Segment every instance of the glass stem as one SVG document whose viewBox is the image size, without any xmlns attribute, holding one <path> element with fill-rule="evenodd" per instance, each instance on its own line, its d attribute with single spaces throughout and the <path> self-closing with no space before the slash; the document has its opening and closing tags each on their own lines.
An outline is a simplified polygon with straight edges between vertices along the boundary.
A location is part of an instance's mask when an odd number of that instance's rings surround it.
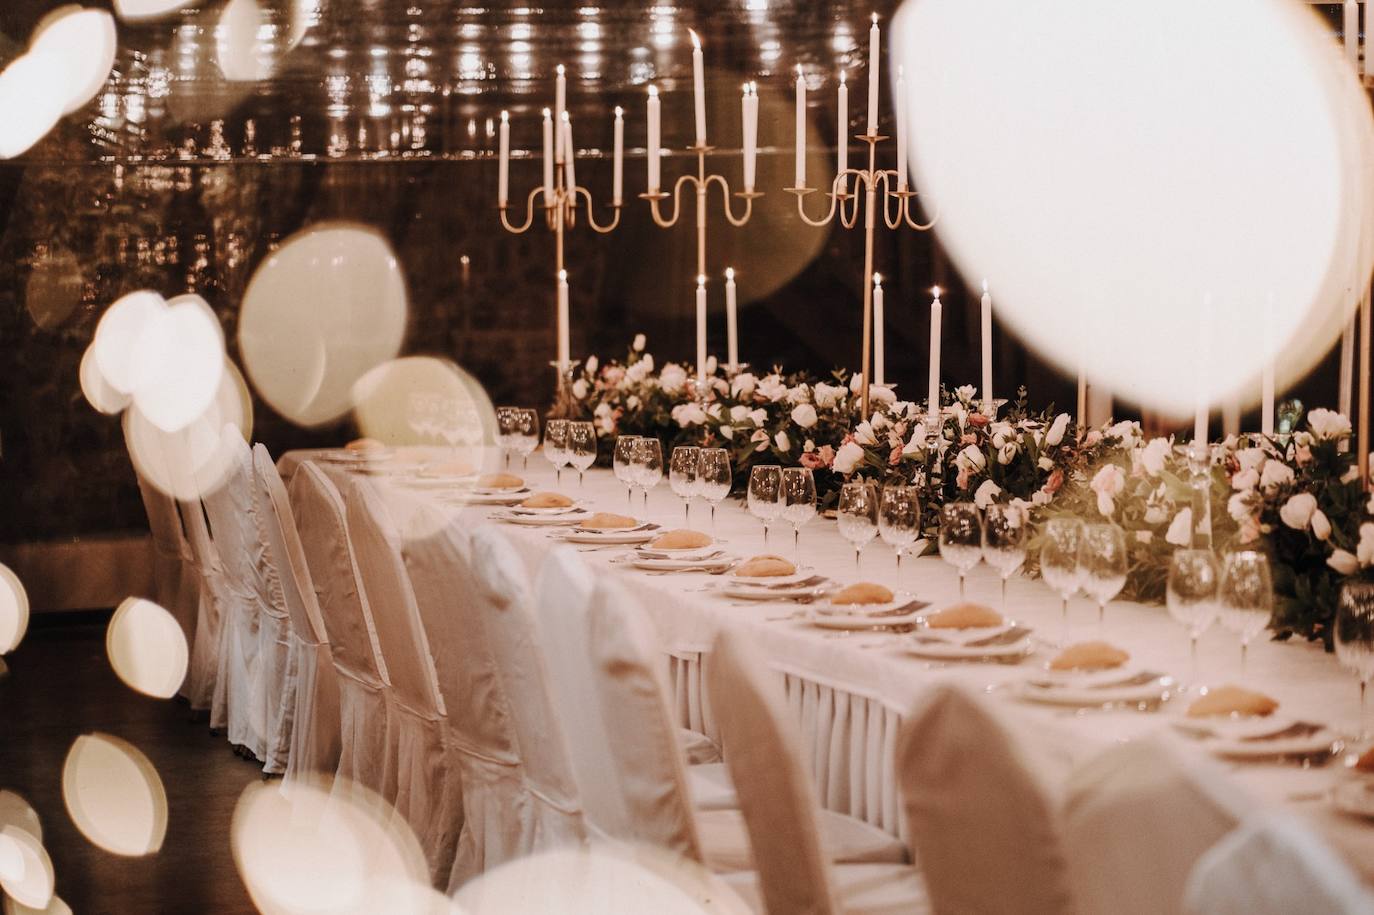
<svg viewBox="0 0 1374 915">
<path fill-rule="evenodd" d="M 1069 596 L 1061 596 L 1061 609 L 1063 622 L 1067 625 L 1068 620 Z"/>
<path fill-rule="evenodd" d="M 898 571 L 900 571 L 902 556 L 902 551 L 899 547 L 896 551 L 896 567 Z"/>
<path fill-rule="evenodd" d="M 690 501 L 685 499 L 684 500 L 684 525 L 690 527 Z"/>
<path fill-rule="evenodd" d="M 633 485 L 627 485 L 627 510 L 633 511 Z"/>
<path fill-rule="evenodd" d="M 1359 731 L 1358 740 L 1362 742 L 1367 739 L 1368 733 L 1366 724 L 1367 720 L 1366 715 L 1367 707 L 1366 696 L 1369 678 L 1362 678 L 1360 682 L 1360 708 Z"/>
<path fill-rule="evenodd" d="M 1101 629 L 1105 620 L 1105 602 L 1100 600 L 1098 604 L 1099 614 L 1099 629 Z"/>
<path fill-rule="evenodd" d="M 556 475 L 556 486 L 561 486 L 561 469 L 562 469 L 560 465 L 555 465 Z"/>
<path fill-rule="evenodd" d="M 861 571 L 861 551 L 862 547 L 856 547 L 855 552 L 855 561 L 856 573 Z"/>
<path fill-rule="evenodd" d="M 1246 676 L 1247 666 L 1248 644 L 1248 640 L 1242 640 L 1241 647 L 1241 675 L 1242 679 Z"/>
<path fill-rule="evenodd" d="M 963 600 L 965 596 L 965 573 L 963 569 L 960 569 L 959 578 L 959 595 L 961 600 Z"/>
<path fill-rule="evenodd" d="M 1001 602 L 1004 614 L 1007 608 L 1007 577 L 1003 576 L 1001 579 Z"/>
<path fill-rule="evenodd" d="M 1198 662 L 1197 658 L 1198 640 L 1198 634 L 1195 632 L 1190 632 L 1190 685 L 1196 687 L 1198 682 Z"/>
<path fill-rule="evenodd" d="M 768 544 L 769 530 L 767 522 L 763 522 L 763 534 L 764 544 L 766 548 Z"/>
<path fill-rule="evenodd" d="M 713 502 L 709 503 L 710 507 L 710 522 L 713 533 L 715 532 L 715 510 L 716 504 Z"/>
<path fill-rule="evenodd" d="M 799 527 L 794 527 L 794 555 L 799 556 L 799 535 L 800 531 Z"/>
</svg>

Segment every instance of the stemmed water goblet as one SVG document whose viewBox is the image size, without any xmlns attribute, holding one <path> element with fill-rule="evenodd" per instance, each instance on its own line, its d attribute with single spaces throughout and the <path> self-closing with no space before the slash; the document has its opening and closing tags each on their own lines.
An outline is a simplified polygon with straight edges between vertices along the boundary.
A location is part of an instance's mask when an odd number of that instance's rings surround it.
<svg viewBox="0 0 1374 915">
<path fill-rule="evenodd" d="M 569 424 L 569 441 L 568 448 L 569 462 L 577 469 L 579 489 L 583 488 L 584 472 L 595 463 L 598 449 L 597 433 L 594 424 L 589 421 L 574 421 Z"/>
<path fill-rule="evenodd" d="M 702 448 L 700 452 L 697 473 L 698 494 L 709 503 L 711 514 L 711 524 L 714 532 L 714 517 L 717 504 L 728 496 L 732 485 L 732 468 L 729 453 L 725 448 Z"/>
<path fill-rule="evenodd" d="M 1369 683 L 1374 677 L 1374 581 L 1350 581 L 1343 585 L 1338 602 L 1334 634 L 1334 646 L 1339 662 L 1358 676 L 1360 685 L 1360 714 L 1357 740 L 1363 743 L 1368 737 L 1366 722 L 1367 703 L 1366 698 Z"/>
<path fill-rule="evenodd" d="M 1047 522 L 1039 558 L 1042 578 L 1061 597 L 1063 622 L 1067 628 L 1069 600 L 1079 589 L 1081 582 L 1081 571 L 1079 565 L 1079 548 L 1083 535 L 1083 523 L 1075 518 L 1054 518 Z"/>
<path fill-rule="evenodd" d="M 519 408 L 511 406 L 501 406 L 496 408 L 497 430 L 496 434 L 497 442 L 503 454 L 504 466 L 509 469 L 511 461 L 511 456 L 515 449 L 515 438 L 517 434 L 517 421 Z"/>
<path fill-rule="evenodd" d="M 552 419 L 547 421 L 544 435 L 543 450 L 545 458 L 554 466 L 556 473 L 556 483 L 561 486 L 561 469 L 569 463 L 570 457 L 568 453 L 570 429 L 570 421 L 565 419 Z"/>
<path fill-rule="evenodd" d="M 1092 523 L 1084 526 L 1079 548 L 1080 586 L 1086 594 L 1096 601 L 1099 612 L 1098 622 L 1100 628 L 1105 620 L 1105 605 L 1120 593 L 1127 579 L 1129 562 L 1124 533 L 1118 525 L 1111 523 Z"/>
<path fill-rule="evenodd" d="M 1178 549 L 1172 556 L 1166 585 L 1166 602 L 1170 615 L 1188 628 L 1190 643 L 1190 686 L 1198 683 L 1197 648 L 1199 638 L 1215 619 L 1218 611 L 1217 600 L 1220 572 L 1215 555 L 1210 550 L 1192 549 Z"/>
<path fill-rule="evenodd" d="M 670 487 L 675 495 L 682 499 L 684 507 L 684 523 L 690 526 L 690 505 L 692 497 L 697 493 L 698 473 L 701 449 L 696 446 L 676 446 L 670 455 L 669 474 Z"/>
<path fill-rule="evenodd" d="M 861 479 L 854 479 L 844 484 L 840 492 L 837 508 L 837 524 L 840 535 L 854 547 L 855 553 L 856 572 L 861 569 L 861 554 L 864 547 L 877 536 L 879 520 L 879 499 L 875 486 Z"/>
<path fill-rule="evenodd" d="M 959 570 L 959 595 L 962 600 L 965 595 L 967 573 L 982 559 L 982 521 L 978 508 L 972 502 L 955 502 L 943 505 L 940 514 L 939 542 L 941 557 Z"/>
<path fill-rule="evenodd" d="M 800 528 L 816 515 L 816 489 L 813 474 L 809 468 L 797 467 L 789 467 L 782 470 L 782 506 L 781 517 L 792 525 L 794 533 L 794 555 L 799 555 L 799 538 Z"/>
<path fill-rule="evenodd" d="M 882 540 L 894 548 L 898 572 L 904 551 L 918 538 L 920 522 L 920 507 L 918 493 L 914 486 L 894 484 L 883 487 L 881 491 L 878 530 Z"/>
<path fill-rule="evenodd" d="M 982 558 L 990 566 L 997 570 L 1001 581 L 1001 595 L 1002 609 L 1005 614 L 1007 601 L 1007 580 L 1018 571 L 1025 562 L 1028 521 L 1024 510 L 1017 506 L 991 502 L 984 513 L 982 548 Z"/>
<path fill-rule="evenodd" d="M 768 540 L 768 527 L 770 522 L 776 520 L 782 512 L 782 468 L 778 465 L 757 465 L 751 469 L 746 500 L 749 512 L 763 524 L 764 542 L 766 547 Z"/>
<path fill-rule="evenodd" d="M 1245 676 L 1249 642 L 1267 627 L 1272 617 L 1273 605 L 1273 591 L 1271 573 L 1267 557 L 1261 553 L 1249 550 L 1232 553 L 1224 560 L 1218 592 L 1219 618 L 1224 628 L 1239 635 L 1241 640 L 1241 677 Z"/>
<path fill-rule="evenodd" d="M 634 442 L 631 459 L 634 471 L 634 481 L 643 489 L 644 499 L 644 509 L 647 515 L 649 490 L 658 484 L 663 475 L 663 466 L 662 447 L 660 441 L 653 437 L 642 437 Z"/>
<path fill-rule="evenodd" d="M 522 472 L 528 470 L 528 456 L 538 447 L 539 437 L 539 420 L 537 410 L 530 408 L 517 408 L 514 424 L 513 450 L 522 457 Z"/>
<path fill-rule="evenodd" d="M 633 512 L 633 502 L 632 498 L 635 481 L 635 470 L 633 462 L 633 451 L 634 445 L 641 437 L 634 435 L 619 435 L 615 442 L 613 454 L 613 471 L 615 478 L 627 486 L 627 505 L 629 510 Z"/>
</svg>

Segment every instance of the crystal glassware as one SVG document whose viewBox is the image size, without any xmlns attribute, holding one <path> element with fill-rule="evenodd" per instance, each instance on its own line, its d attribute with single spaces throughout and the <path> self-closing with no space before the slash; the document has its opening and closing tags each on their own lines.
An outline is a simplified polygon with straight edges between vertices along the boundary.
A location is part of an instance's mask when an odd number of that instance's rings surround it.
<svg viewBox="0 0 1374 915">
<path fill-rule="evenodd" d="M 569 457 L 568 450 L 570 421 L 565 419 L 550 419 L 546 423 L 543 446 L 544 457 L 555 467 L 557 484 L 561 485 L 561 469 L 569 463 Z"/>
<path fill-rule="evenodd" d="M 787 467 L 782 472 L 782 518 L 792 525 L 794 533 L 794 554 L 799 554 L 799 533 L 802 526 L 815 516 L 817 495 L 813 473 L 809 468 L 797 467 Z"/>
<path fill-rule="evenodd" d="M 496 435 L 497 443 L 502 452 L 505 467 L 509 468 L 512 454 L 515 450 L 515 438 L 517 434 L 517 422 L 519 408 L 511 406 L 498 406 L 496 410 L 497 428 Z"/>
<path fill-rule="evenodd" d="M 903 553 L 918 538 L 920 522 L 920 506 L 918 492 L 914 486 L 893 484 L 885 486 L 881 489 L 878 530 L 882 540 L 894 549 L 899 572 Z"/>
<path fill-rule="evenodd" d="M 729 495 L 732 485 L 732 476 L 733 472 L 729 452 L 723 448 L 702 448 L 700 453 L 697 474 L 698 494 L 707 501 L 710 507 L 712 527 L 714 531 L 714 519 L 716 506 Z"/>
<path fill-rule="evenodd" d="M 696 446 L 676 446 L 671 453 L 669 467 L 669 483 L 673 493 L 682 499 L 684 508 L 684 523 L 690 526 L 690 505 L 692 497 L 697 494 L 699 461 L 701 449 Z"/>
<path fill-rule="evenodd" d="M 1218 611 L 1217 596 L 1220 578 L 1220 571 L 1215 554 L 1211 550 L 1179 549 L 1172 556 L 1167 580 L 1166 603 L 1171 616 L 1177 621 L 1187 627 L 1190 641 L 1190 681 L 1195 684 L 1198 680 L 1197 659 L 1197 647 L 1199 638 L 1215 619 Z"/>
<path fill-rule="evenodd" d="M 627 490 L 627 507 L 633 512 L 633 502 L 632 498 L 635 481 L 635 470 L 633 464 L 633 446 L 640 436 L 632 435 L 621 435 L 616 438 L 613 453 L 613 471 L 615 478 L 625 485 Z"/>
<path fill-rule="evenodd" d="M 965 595 L 967 573 L 982 559 L 982 521 L 978 508 L 972 502 L 954 502 L 943 506 L 940 513 L 939 541 L 941 557 L 958 569 L 960 599 Z"/>
<path fill-rule="evenodd" d="M 998 571 L 1001 582 L 1001 595 L 1002 609 L 1005 614 L 1007 600 L 1006 595 L 1008 579 L 1020 569 L 1026 559 L 1028 521 L 1025 511 L 1018 506 L 991 503 L 984 512 L 982 558 L 987 564 Z"/>
<path fill-rule="evenodd" d="M 1120 593 L 1126 582 L 1129 565 L 1129 560 L 1124 533 L 1118 525 L 1111 523 L 1093 523 L 1084 525 L 1079 551 L 1080 586 L 1085 593 L 1097 602 L 1099 613 L 1099 626 L 1105 620 L 1105 605 Z"/>
<path fill-rule="evenodd" d="M 1218 592 L 1219 618 L 1224 628 L 1239 635 L 1241 642 L 1241 675 L 1245 675 L 1249 642 L 1267 627 L 1272 617 L 1273 605 L 1273 593 L 1271 573 L 1267 557 L 1256 551 L 1240 551 L 1228 555 L 1224 562 Z"/>
<path fill-rule="evenodd" d="M 633 444 L 632 463 L 634 471 L 634 480 L 642 489 L 644 496 L 644 508 L 647 515 L 649 490 L 658 484 L 663 475 L 662 445 L 656 437 L 641 437 Z"/>
<path fill-rule="evenodd" d="M 855 479 L 844 484 L 840 492 L 837 508 L 837 524 L 840 535 L 854 547 L 855 552 L 856 572 L 861 568 L 861 554 L 864 547 L 878 535 L 879 499 L 875 486 L 861 479 Z"/>
<path fill-rule="evenodd" d="M 1039 558 L 1042 578 L 1061 598 L 1063 619 L 1067 626 L 1069 600 L 1079 589 L 1081 582 L 1081 574 L 1078 561 L 1079 547 L 1083 534 L 1083 523 L 1076 518 L 1053 518 L 1046 525 Z"/>
<path fill-rule="evenodd" d="M 595 463 L 598 450 L 597 434 L 594 424 L 589 421 L 570 422 L 568 452 L 570 462 L 578 471 L 578 486 L 582 489 L 585 471 Z"/>
<path fill-rule="evenodd" d="M 518 408 L 515 420 L 513 443 L 514 451 L 522 457 L 522 471 L 528 470 L 528 457 L 537 448 L 539 441 L 539 419 L 537 411 L 531 408 Z"/>
<path fill-rule="evenodd" d="M 1360 711 L 1358 740 L 1362 742 L 1368 739 L 1366 694 L 1370 680 L 1374 678 L 1374 581 L 1349 581 L 1343 585 L 1338 602 L 1334 635 L 1335 652 L 1341 664 L 1357 675 L 1360 686 Z"/>
<path fill-rule="evenodd" d="M 783 509 L 782 498 L 782 468 L 778 465 L 757 465 L 751 469 L 748 486 L 746 503 L 750 514 L 761 521 L 763 525 L 765 546 L 767 544 L 769 523 L 779 517 Z"/>
</svg>

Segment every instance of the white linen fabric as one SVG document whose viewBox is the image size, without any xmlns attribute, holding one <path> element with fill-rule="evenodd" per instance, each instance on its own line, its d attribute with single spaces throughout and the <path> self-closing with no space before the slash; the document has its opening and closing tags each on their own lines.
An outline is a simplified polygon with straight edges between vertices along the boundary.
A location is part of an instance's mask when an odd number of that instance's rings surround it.
<svg viewBox="0 0 1374 915">
<path fill-rule="evenodd" d="M 211 536 L 222 574 L 224 604 L 221 609 L 219 662 L 211 711 L 211 727 L 225 727 L 229 741 L 264 761 L 267 756 L 266 702 L 259 684 L 259 630 L 263 614 L 257 588 L 262 554 L 255 518 L 250 449 L 238 428 L 227 423 L 221 433 L 220 447 L 225 448 L 226 458 L 215 466 L 224 470 L 223 478 L 208 486 L 201 497 L 210 523 Z"/>
<path fill-rule="evenodd" d="M 154 601 L 168 611 L 182 628 L 188 647 L 194 645 L 200 607 L 200 577 L 195 564 L 195 559 L 181 521 L 176 500 L 139 473 L 135 464 L 138 485 L 147 516 L 153 545 Z M 192 680 L 188 674 L 178 692 L 189 700 L 193 697 Z"/>
<path fill-rule="evenodd" d="M 724 631 L 716 639 L 707 685 L 718 715 L 727 765 L 738 788 L 743 815 L 752 842 L 757 876 L 757 888 L 770 913 L 920 913 L 930 909 L 919 871 L 903 864 L 863 864 L 839 866 L 839 870 L 850 870 L 844 879 L 832 880 L 821 835 L 815 791 L 802 763 L 793 721 L 786 708 L 779 679 L 749 647 L 742 633 Z M 742 881 L 736 886 L 748 893 L 750 884 Z"/>
<path fill-rule="evenodd" d="M 1186 885 L 1184 909 L 1191 915 L 1288 915 L 1299 912 L 1318 912 L 1333 915 L 1374 915 L 1374 897 L 1331 849 L 1295 818 L 1277 812 L 1252 817 L 1209 849 L 1201 856 Z"/>
<path fill-rule="evenodd" d="M 259 523 L 273 567 L 278 571 L 289 624 L 287 668 L 289 679 L 283 692 L 278 717 L 291 734 L 284 783 L 285 788 L 302 781 L 321 783 L 324 776 L 332 777 L 337 768 L 339 755 L 338 681 L 330 660 L 327 636 L 286 489 L 266 448 L 258 443 L 253 452 Z"/>
<path fill-rule="evenodd" d="M 461 824 L 451 817 L 460 783 L 447 772 L 444 743 L 445 709 L 427 638 L 401 554 L 401 538 L 387 510 L 367 479 L 353 479 L 345 501 L 348 535 L 354 549 L 363 588 L 371 605 L 380 649 L 390 680 L 385 692 L 388 703 L 388 783 L 395 785 L 394 806 L 415 832 L 425 850 L 431 876 L 437 882 L 446 882 L 453 867 Z"/>
<path fill-rule="evenodd" d="M 1073 764 L 975 692 L 953 683 L 934 687 L 926 700 L 914 709 L 901 730 L 897 750 L 897 767 L 906 811 L 917 854 L 937 912 L 1052 914 L 1073 912 L 1066 851 L 1060 824 L 1058 788 Z"/>
<path fill-rule="evenodd" d="M 179 514 L 192 558 L 192 568 L 197 577 L 197 619 L 194 637 L 190 645 L 186 692 L 191 708 L 198 710 L 210 710 L 214 698 L 221 642 L 221 620 L 223 608 L 229 602 L 220 561 L 212 543 L 202 502 L 198 499 L 178 501 Z"/>
<path fill-rule="evenodd" d="M 1065 790 L 1064 827 L 1072 886 L 1080 915 L 1172 915 L 1183 912 L 1185 882 L 1201 855 L 1241 822 L 1250 806 L 1243 793 L 1226 780 L 1215 763 L 1198 753 L 1190 753 L 1168 734 L 1110 747 L 1072 773 Z"/>
<path fill-rule="evenodd" d="M 386 699 L 387 673 L 378 642 L 371 607 L 361 586 L 355 554 L 347 534 L 345 507 L 335 486 L 313 462 L 303 462 L 293 477 L 289 493 L 301 541 L 328 641 L 330 661 L 337 676 L 339 712 L 339 758 L 336 774 L 343 784 L 358 783 L 384 798 L 395 798 L 395 787 L 386 780 L 395 770 L 388 764 L 388 712 Z"/>
</svg>

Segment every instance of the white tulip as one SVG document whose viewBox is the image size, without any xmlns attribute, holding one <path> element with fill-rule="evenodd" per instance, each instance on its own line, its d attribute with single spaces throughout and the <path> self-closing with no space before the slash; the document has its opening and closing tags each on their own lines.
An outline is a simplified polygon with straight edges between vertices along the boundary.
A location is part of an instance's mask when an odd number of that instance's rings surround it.
<svg viewBox="0 0 1374 915">
<path fill-rule="evenodd" d="M 1317 500 L 1309 493 L 1299 493 L 1290 497 L 1280 509 L 1279 514 L 1284 524 L 1295 530 L 1305 530 L 1317 509 Z"/>
<path fill-rule="evenodd" d="M 1067 413 L 1061 413 L 1056 417 L 1046 435 L 1044 441 L 1047 446 L 1057 446 L 1062 441 L 1065 434 L 1070 417 Z"/>
</svg>

